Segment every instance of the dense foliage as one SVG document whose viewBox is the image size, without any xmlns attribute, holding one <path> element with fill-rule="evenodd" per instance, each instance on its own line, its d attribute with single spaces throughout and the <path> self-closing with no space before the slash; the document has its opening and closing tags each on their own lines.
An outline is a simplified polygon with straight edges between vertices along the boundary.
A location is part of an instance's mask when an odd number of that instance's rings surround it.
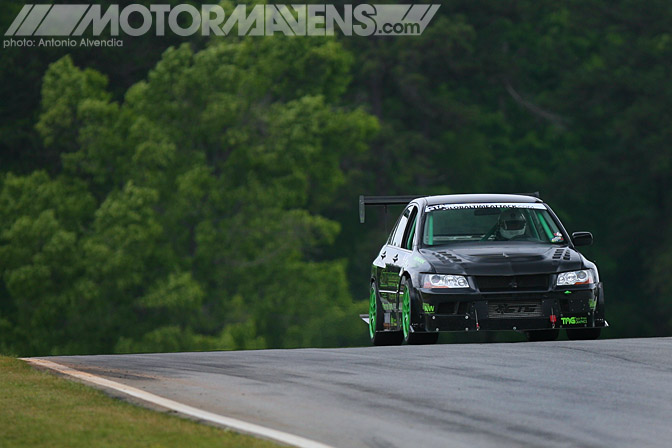
<svg viewBox="0 0 672 448">
<path fill-rule="evenodd" d="M 122 49 L 75 50 L 7 49 L 0 53 L 2 86 L 0 158 L 0 350 L 23 354 L 43 354 L 349 345 L 365 342 L 365 328 L 356 315 L 366 310 L 368 266 L 384 236 L 382 216 L 362 226 L 357 223 L 356 195 L 540 191 L 571 230 L 593 230 L 597 243 L 584 252 L 598 263 L 606 288 L 611 337 L 672 334 L 672 235 L 667 231 L 672 225 L 672 134 L 666 129 L 672 115 L 672 37 L 668 31 L 672 10 L 667 2 L 542 1 L 504 2 L 446 1 L 422 37 L 251 38 L 183 39 L 153 37 Z M 0 15 L 4 29 L 21 6 Z"/>
</svg>

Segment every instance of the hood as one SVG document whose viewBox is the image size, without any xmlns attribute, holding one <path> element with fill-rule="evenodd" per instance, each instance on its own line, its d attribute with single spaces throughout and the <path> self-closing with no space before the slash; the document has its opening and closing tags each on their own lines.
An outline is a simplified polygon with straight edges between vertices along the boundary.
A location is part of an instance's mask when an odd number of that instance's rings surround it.
<svg viewBox="0 0 672 448">
<path fill-rule="evenodd" d="M 432 265 L 438 273 L 447 273 L 469 275 L 512 275 L 554 273 L 573 270 L 583 269 L 582 257 L 577 251 L 566 246 L 561 246 L 523 242 L 493 242 L 491 243 L 465 243 L 429 249 L 425 248 L 420 251 Z"/>
</svg>

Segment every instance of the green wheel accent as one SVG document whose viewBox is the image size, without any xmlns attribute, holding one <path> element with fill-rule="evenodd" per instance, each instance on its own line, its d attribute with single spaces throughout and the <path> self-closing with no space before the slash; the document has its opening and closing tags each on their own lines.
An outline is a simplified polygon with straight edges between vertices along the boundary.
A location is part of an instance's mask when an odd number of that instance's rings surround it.
<svg viewBox="0 0 672 448">
<path fill-rule="evenodd" d="M 400 345 L 403 341 L 403 335 L 402 331 L 390 330 L 386 330 L 383 324 L 385 316 L 376 285 L 372 281 L 369 308 L 369 330 L 371 342 L 374 346 L 379 346 Z"/>
<path fill-rule="evenodd" d="M 370 294 L 369 315 L 369 330 L 371 339 L 373 339 L 375 335 L 376 328 L 377 310 L 377 304 L 375 287 L 372 285 Z"/>
<path fill-rule="evenodd" d="M 410 300 L 410 294 L 408 285 L 407 285 L 404 292 L 403 296 L 402 311 L 402 323 L 404 339 L 407 340 L 409 339 L 411 319 Z"/>
<path fill-rule="evenodd" d="M 402 330 L 400 333 L 406 343 L 411 345 L 434 344 L 438 341 L 439 332 L 434 332 L 416 331 L 411 334 L 412 314 L 412 306 L 419 306 L 416 301 L 414 305 L 411 302 L 411 294 L 417 294 L 412 288 L 410 280 L 404 279 L 402 283 L 404 290 L 402 297 Z M 419 319 L 420 315 L 415 317 Z"/>
</svg>

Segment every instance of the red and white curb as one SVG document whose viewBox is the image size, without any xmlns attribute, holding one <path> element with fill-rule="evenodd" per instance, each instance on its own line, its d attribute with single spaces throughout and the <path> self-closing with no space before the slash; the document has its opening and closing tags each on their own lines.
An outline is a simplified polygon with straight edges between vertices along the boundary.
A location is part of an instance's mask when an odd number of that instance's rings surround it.
<svg viewBox="0 0 672 448">
<path fill-rule="evenodd" d="M 45 368 L 76 378 L 80 380 L 117 391 L 149 403 L 157 405 L 175 412 L 226 427 L 244 433 L 254 435 L 274 441 L 301 448 L 333 448 L 328 445 L 298 436 L 247 422 L 216 414 L 173 401 L 124 384 L 113 381 L 46 360 L 37 358 L 22 358 L 22 360 L 39 367 Z"/>
</svg>

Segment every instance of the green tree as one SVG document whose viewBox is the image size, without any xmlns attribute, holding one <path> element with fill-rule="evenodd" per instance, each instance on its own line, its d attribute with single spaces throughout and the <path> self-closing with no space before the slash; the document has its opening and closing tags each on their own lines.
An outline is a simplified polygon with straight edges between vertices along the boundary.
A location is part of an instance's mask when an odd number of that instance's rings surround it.
<svg viewBox="0 0 672 448">
<path fill-rule="evenodd" d="M 186 45 L 168 50 L 147 79 L 130 88 L 123 103 L 112 102 L 103 76 L 89 69 L 80 71 L 67 56 L 51 65 L 43 85 L 43 111 L 38 127 L 47 146 L 61 145 L 64 171 L 55 181 L 44 173 L 26 178 L 10 176 L 2 187 L 7 203 L 32 195 L 46 183 L 73 182 L 79 189 L 78 205 L 82 201 L 89 208 L 63 211 L 62 219 L 74 227 L 62 230 L 57 216 L 38 203 L 33 204 L 35 216 L 26 218 L 20 204 L 3 210 L 6 226 L 1 243 L 8 321 L 15 325 L 13 307 L 36 305 L 52 313 L 38 322 L 34 316 L 23 327 L 29 335 L 39 322 L 44 332 L 29 338 L 29 345 L 13 344 L 23 353 L 60 353 L 338 345 L 358 340 L 360 327 L 352 324 L 355 313 L 348 291 L 344 261 L 320 258 L 321 248 L 333 243 L 340 226 L 317 213 L 346 179 L 339 164 L 342 156 L 364 152 L 377 126 L 376 120 L 360 110 L 345 109 L 337 102 L 347 86 L 351 56 L 332 39 L 274 39 L 212 42 L 207 49 L 195 53 Z M 34 253 L 56 244 L 72 259 L 46 258 L 36 265 Z M 20 256 L 24 240 L 41 234 L 31 253 Z M 46 281 L 59 277 L 58 286 Z M 67 277 L 56 269 L 68 269 Z"/>
</svg>

